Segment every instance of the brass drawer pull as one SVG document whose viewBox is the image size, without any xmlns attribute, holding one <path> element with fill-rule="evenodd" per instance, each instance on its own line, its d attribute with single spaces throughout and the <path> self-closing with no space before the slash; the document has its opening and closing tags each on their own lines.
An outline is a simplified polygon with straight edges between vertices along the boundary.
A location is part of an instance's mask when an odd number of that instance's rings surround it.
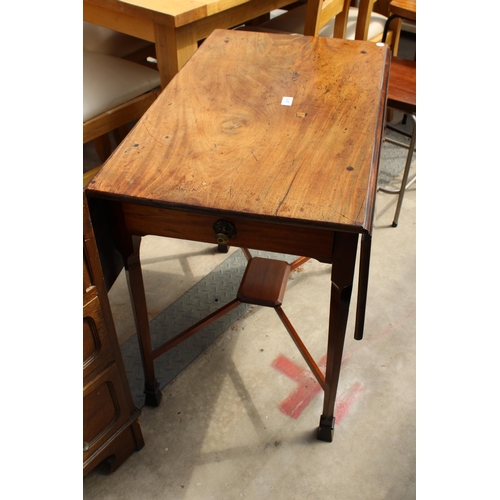
<svg viewBox="0 0 500 500">
<path fill-rule="evenodd" d="M 222 245 L 226 245 L 231 237 L 232 239 L 236 234 L 236 227 L 231 222 L 220 219 L 213 224 L 213 231 L 214 229 L 217 244 Z"/>
</svg>

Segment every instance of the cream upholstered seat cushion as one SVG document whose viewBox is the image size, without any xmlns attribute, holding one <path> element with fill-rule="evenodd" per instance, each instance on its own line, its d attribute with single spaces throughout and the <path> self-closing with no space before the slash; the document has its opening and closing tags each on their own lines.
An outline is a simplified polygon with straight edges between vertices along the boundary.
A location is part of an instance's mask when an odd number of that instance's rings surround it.
<svg viewBox="0 0 500 500">
<path fill-rule="evenodd" d="M 299 33 L 303 34 L 307 4 L 304 4 L 264 23 L 258 27 L 265 29 L 269 29 L 293 33 Z M 383 33 L 385 23 L 387 18 L 380 14 L 373 12 L 371 17 L 368 35 L 368 41 Z M 354 7 L 350 7 L 347 21 L 345 39 L 354 40 L 358 13 L 358 8 Z M 333 35 L 335 18 L 333 18 L 319 31 L 319 36 L 326 37 L 332 37 Z"/>
<path fill-rule="evenodd" d="M 151 44 L 151 42 L 134 37 L 100 26 L 84 21 L 83 24 L 83 49 L 89 51 L 102 53 L 118 57 L 124 57 Z"/>
<path fill-rule="evenodd" d="M 130 61 L 104 54 L 83 50 L 83 122 L 130 100 L 142 94 L 160 86 L 160 75 L 158 71 Z"/>
</svg>

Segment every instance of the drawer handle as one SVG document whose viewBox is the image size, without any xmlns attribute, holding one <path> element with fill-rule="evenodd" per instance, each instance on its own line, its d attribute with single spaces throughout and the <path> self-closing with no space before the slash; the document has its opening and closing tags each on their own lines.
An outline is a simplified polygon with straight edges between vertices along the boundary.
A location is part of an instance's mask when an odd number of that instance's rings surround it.
<svg viewBox="0 0 500 500">
<path fill-rule="evenodd" d="M 89 451 L 90 447 L 89 443 L 88 443 L 84 441 L 83 444 L 83 453 L 87 453 L 85 452 Z"/>
<path fill-rule="evenodd" d="M 214 223 L 213 228 L 215 235 L 217 244 L 221 245 L 225 245 L 228 243 L 229 239 L 235 236 L 237 231 L 235 226 L 231 222 L 220 219 Z"/>
</svg>

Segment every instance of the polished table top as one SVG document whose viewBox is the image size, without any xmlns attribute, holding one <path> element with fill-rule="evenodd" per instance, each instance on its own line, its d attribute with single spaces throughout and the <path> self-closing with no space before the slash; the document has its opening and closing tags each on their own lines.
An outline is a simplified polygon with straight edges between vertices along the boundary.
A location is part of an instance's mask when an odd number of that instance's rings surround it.
<svg viewBox="0 0 500 500">
<path fill-rule="evenodd" d="M 121 201 L 132 201 L 137 204 L 209 213 L 222 213 L 254 220 L 362 233 L 371 232 L 378 170 L 378 159 L 385 104 L 389 58 L 388 47 L 369 42 L 220 30 L 216 30 L 175 77 L 114 153 L 88 187 L 89 194 Z M 288 106 L 283 98 L 293 98 Z"/>
</svg>

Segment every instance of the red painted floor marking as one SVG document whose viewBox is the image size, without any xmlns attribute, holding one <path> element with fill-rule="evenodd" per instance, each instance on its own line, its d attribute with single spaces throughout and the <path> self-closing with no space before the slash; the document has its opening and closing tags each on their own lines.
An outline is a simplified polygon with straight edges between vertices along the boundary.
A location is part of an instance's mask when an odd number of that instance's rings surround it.
<svg viewBox="0 0 500 500">
<path fill-rule="evenodd" d="M 295 419 L 297 419 L 317 394 L 322 391 L 321 387 L 310 370 L 299 366 L 281 354 L 273 363 L 274 367 L 286 375 L 294 380 L 299 384 L 296 390 L 291 393 L 289 397 L 282 401 L 279 406 L 281 411 Z M 324 356 L 318 365 L 324 371 L 326 360 L 326 356 Z"/>
<path fill-rule="evenodd" d="M 377 342 L 389 334 L 400 326 L 408 320 L 412 316 L 417 312 L 413 309 L 404 316 L 394 324 L 390 324 L 380 333 L 372 338 L 366 339 L 355 345 L 357 346 L 347 352 L 345 352 L 342 358 L 342 364 L 353 355 L 357 351 L 362 348 L 362 344 L 371 343 Z"/>
<path fill-rule="evenodd" d="M 350 388 L 346 394 L 337 399 L 335 407 L 335 425 L 338 425 L 349 411 L 353 405 L 358 396 L 363 392 L 364 388 L 360 382 L 356 381 Z"/>
<path fill-rule="evenodd" d="M 309 369 L 303 368 L 299 366 L 285 356 L 281 355 L 272 363 L 274 367 L 289 377 L 296 381 L 299 385 L 287 398 L 280 403 L 279 407 L 281 411 L 292 418 L 297 419 L 318 393 L 322 391 L 321 387 Z M 337 398 L 335 410 L 335 423 L 338 425 L 351 408 L 356 398 L 364 389 L 360 383 L 356 381 L 346 394 Z M 318 365 L 324 372 L 326 360 L 326 356 L 324 356 Z"/>
<path fill-rule="evenodd" d="M 312 373 L 304 368 L 302 368 L 286 357 L 281 354 L 273 363 L 273 367 L 274 367 L 289 377 L 297 381 L 302 376 L 306 375 L 314 380 L 314 377 Z"/>
<path fill-rule="evenodd" d="M 281 355 L 273 361 L 272 366 L 284 374 L 298 383 L 298 387 L 284 400 L 280 403 L 279 407 L 281 411 L 292 418 L 297 419 L 318 393 L 322 391 L 321 387 L 310 370 L 306 368 L 301 367 L 283 355 Z M 355 401 L 364 390 L 364 388 L 360 382 L 356 381 L 349 389 L 346 393 L 337 398 L 335 406 L 335 425 L 339 424 L 352 407 Z M 377 336 L 372 338 L 368 342 L 375 342 L 386 336 L 412 316 L 416 312 L 412 310 L 400 320 L 394 324 L 390 324 Z M 345 353 L 342 358 L 343 365 L 359 348 L 355 348 L 350 351 Z M 324 374 L 326 364 L 326 354 L 317 364 Z"/>
</svg>

